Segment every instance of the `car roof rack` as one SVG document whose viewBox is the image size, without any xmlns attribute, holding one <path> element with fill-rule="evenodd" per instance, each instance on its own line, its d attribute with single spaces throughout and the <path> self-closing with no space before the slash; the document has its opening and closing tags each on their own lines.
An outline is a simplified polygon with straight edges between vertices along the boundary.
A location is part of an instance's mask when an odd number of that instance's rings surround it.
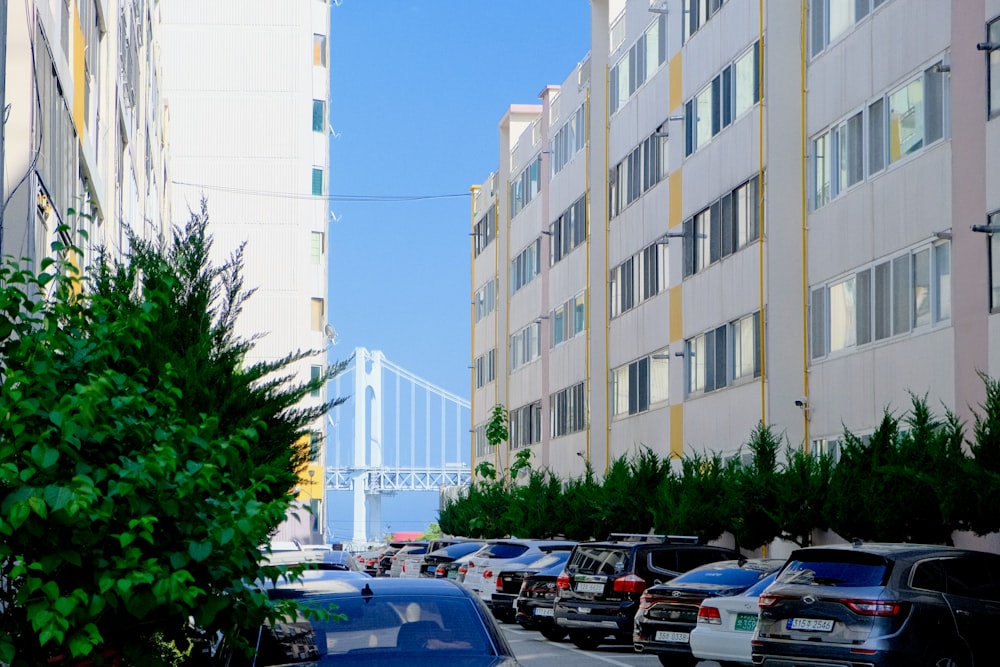
<svg viewBox="0 0 1000 667">
<path fill-rule="evenodd" d="M 638 542 L 663 543 L 690 544 L 701 544 L 700 538 L 696 536 L 666 535 L 654 534 L 619 533 L 610 533 L 608 537 L 608 541 Z"/>
</svg>

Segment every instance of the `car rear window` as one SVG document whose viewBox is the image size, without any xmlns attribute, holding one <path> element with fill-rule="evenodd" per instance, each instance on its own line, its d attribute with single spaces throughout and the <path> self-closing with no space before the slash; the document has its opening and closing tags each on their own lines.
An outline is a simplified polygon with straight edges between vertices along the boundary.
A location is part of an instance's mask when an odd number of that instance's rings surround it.
<svg viewBox="0 0 1000 667">
<path fill-rule="evenodd" d="M 787 564 L 778 576 L 777 582 L 784 584 L 818 585 L 836 587 L 860 587 L 883 586 L 887 580 L 890 570 L 890 563 L 883 557 L 872 554 L 842 551 L 827 551 L 803 552 L 792 553 Z"/>
<path fill-rule="evenodd" d="M 612 575 L 628 569 L 631 558 L 631 549 L 602 546 L 578 545 L 572 555 L 568 567 L 582 573 Z"/>
<path fill-rule="evenodd" d="M 516 557 L 522 554 L 528 550 L 527 545 L 507 543 L 497 543 L 492 545 L 488 550 L 484 551 L 481 555 L 488 558 L 499 558 L 503 559 Z"/>
<path fill-rule="evenodd" d="M 733 568 L 725 569 L 708 569 L 684 573 L 673 579 L 669 583 L 705 584 L 727 586 L 751 586 L 759 580 L 763 573 L 757 570 Z"/>
</svg>

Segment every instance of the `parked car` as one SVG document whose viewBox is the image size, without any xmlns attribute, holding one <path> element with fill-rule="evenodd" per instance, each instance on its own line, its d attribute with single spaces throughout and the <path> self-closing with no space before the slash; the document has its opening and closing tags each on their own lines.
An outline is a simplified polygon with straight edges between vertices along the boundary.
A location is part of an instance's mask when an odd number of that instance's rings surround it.
<svg viewBox="0 0 1000 667">
<path fill-rule="evenodd" d="M 440 549 L 464 541 L 458 538 L 438 538 L 428 541 L 423 549 L 417 549 L 407 550 L 406 553 L 397 553 L 400 563 L 399 576 L 405 578 L 416 578 L 422 576 L 426 576 L 422 572 L 425 559 L 428 554 Z M 474 544 L 482 544 L 478 542 Z"/>
<path fill-rule="evenodd" d="M 997 653 L 997 630 L 1000 626 L 1000 555 L 953 547 L 906 544 L 859 543 L 794 550 L 775 581 L 759 598 L 760 617 L 751 650 L 755 665 L 773 666 L 794 664 L 939 667 L 995 664 Z"/>
<path fill-rule="evenodd" d="M 667 581 L 681 573 L 707 563 L 741 558 L 739 552 L 727 548 L 702 544 L 694 537 L 612 534 L 607 541 L 580 542 L 574 549 L 564 571 L 557 580 L 557 589 L 553 609 L 556 624 L 566 629 L 572 642 L 579 648 L 594 649 L 610 636 L 621 643 L 631 643 L 635 615 L 641 594 L 648 586 Z"/>
<path fill-rule="evenodd" d="M 739 664 L 751 664 L 751 641 L 758 619 L 758 597 L 775 579 L 777 573 L 773 572 L 742 593 L 730 596 L 722 596 L 705 599 L 699 608 L 697 626 L 691 631 L 690 638 L 691 653 L 698 659 L 719 661 L 724 667 Z"/>
<path fill-rule="evenodd" d="M 356 574 L 336 573 L 313 573 L 318 574 L 337 574 L 339 579 L 313 578 L 299 582 L 281 584 L 267 591 L 273 599 L 291 599 L 332 613 L 327 618 L 301 614 L 273 624 L 266 624 L 250 635 L 256 654 L 255 667 L 296 664 L 339 664 L 361 667 L 388 665 L 458 665 L 462 667 L 513 667 L 518 665 L 510 646 L 495 620 L 478 599 L 460 585 L 445 580 L 372 578 Z M 230 651 L 226 656 L 233 667 L 251 664 L 251 658 L 238 651 Z"/>
<path fill-rule="evenodd" d="M 408 557 L 415 557 L 422 558 L 427 552 L 428 542 L 424 540 L 409 542 L 395 552 L 392 556 L 389 572 L 389 576 L 394 577 L 401 577 L 404 564 Z"/>
<path fill-rule="evenodd" d="M 484 573 L 484 580 L 492 578 L 494 582 L 490 608 L 495 618 L 502 622 L 513 623 L 515 619 L 516 611 L 515 603 L 525 577 L 546 568 L 560 565 L 564 566 L 568 559 L 570 550 L 554 551 L 540 556 L 536 554 L 511 559 L 503 564 L 501 569 L 492 572 L 488 571 Z"/>
<path fill-rule="evenodd" d="M 777 570 L 785 563 L 782 559 L 740 559 L 714 562 L 697 567 L 665 583 L 648 587 L 642 594 L 634 620 L 633 645 L 637 652 L 656 654 L 662 665 L 680 667 L 693 667 L 698 660 L 693 655 L 690 645 L 690 634 L 697 625 L 700 605 L 707 598 L 736 594 L 744 591 Z"/>
<path fill-rule="evenodd" d="M 555 596 L 557 579 L 564 569 L 565 563 L 560 563 L 524 577 L 515 604 L 515 622 L 525 629 L 538 631 L 547 639 L 558 642 L 567 636 L 566 629 L 556 625 L 553 616 L 553 604 Z"/>
<path fill-rule="evenodd" d="M 526 555 L 540 555 L 559 550 L 570 550 L 576 543 L 572 541 L 560 540 L 513 539 L 496 540 L 488 543 L 471 555 L 466 566 L 466 571 L 459 576 L 458 581 L 479 596 L 489 608 L 492 603 L 492 594 L 495 584 L 492 580 L 492 571 L 499 568 L 509 559 Z M 483 574 L 490 571 L 489 581 L 484 582 Z"/>
<path fill-rule="evenodd" d="M 397 551 L 409 542 L 403 541 L 394 541 L 386 544 L 379 553 L 379 559 L 376 568 L 375 576 L 389 576 L 392 562 L 392 557 Z"/>
<path fill-rule="evenodd" d="M 450 578 L 454 579 L 457 575 L 457 568 L 444 568 L 445 565 L 451 563 L 457 559 L 469 555 L 482 547 L 485 542 L 469 540 L 467 541 L 459 542 L 431 551 L 425 555 L 420 566 L 419 576 L 429 577 Z M 446 577 L 445 572 L 450 570 L 455 576 Z M 438 573 L 438 568 L 442 568 L 442 573 Z"/>
</svg>

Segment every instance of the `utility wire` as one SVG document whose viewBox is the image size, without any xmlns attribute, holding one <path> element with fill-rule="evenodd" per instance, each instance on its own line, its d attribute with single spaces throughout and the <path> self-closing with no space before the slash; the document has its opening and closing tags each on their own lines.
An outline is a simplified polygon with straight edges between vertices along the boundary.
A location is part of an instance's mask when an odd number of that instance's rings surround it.
<svg viewBox="0 0 1000 667">
<path fill-rule="evenodd" d="M 361 195 L 343 194 L 313 195 L 294 193 L 201 184 L 179 181 L 172 181 L 173 185 L 194 187 L 204 190 L 209 190 L 236 194 L 253 195 L 276 198 L 300 200 L 325 200 L 331 202 L 350 202 L 354 203 L 369 202 L 388 203 L 443 199 L 465 198 L 471 196 L 468 192 L 452 194 L 398 195 Z"/>
</svg>

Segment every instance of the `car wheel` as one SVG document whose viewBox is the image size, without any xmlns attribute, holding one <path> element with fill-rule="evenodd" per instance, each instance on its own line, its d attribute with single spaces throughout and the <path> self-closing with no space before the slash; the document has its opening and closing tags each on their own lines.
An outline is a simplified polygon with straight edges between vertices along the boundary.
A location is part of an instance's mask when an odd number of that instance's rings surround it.
<svg viewBox="0 0 1000 667">
<path fill-rule="evenodd" d="M 665 667 L 694 667 L 700 661 L 692 656 L 686 656 L 663 654 L 658 654 L 657 656 L 661 665 Z"/>
<path fill-rule="evenodd" d="M 567 631 L 563 628 L 559 626 L 548 626 L 540 628 L 540 632 L 543 637 L 551 641 L 557 642 L 562 640 L 566 637 Z"/>
<path fill-rule="evenodd" d="M 592 650 L 597 648 L 602 642 L 604 635 L 602 634 L 583 631 L 570 631 L 569 636 L 570 640 L 574 645 L 583 650 Z"/>
</svg>

